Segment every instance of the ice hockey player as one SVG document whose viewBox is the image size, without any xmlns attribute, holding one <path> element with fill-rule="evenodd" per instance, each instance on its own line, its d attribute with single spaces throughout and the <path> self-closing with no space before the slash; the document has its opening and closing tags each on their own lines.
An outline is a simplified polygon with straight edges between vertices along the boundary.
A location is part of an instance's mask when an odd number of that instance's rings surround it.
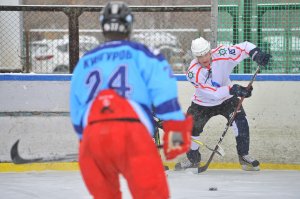
<svg viewBox="0 0 300 199">
<path fill-rule="evenodd" d="M 191 50 L 195 58 L 191 62 L 186 74 L 188 80 L 195 87 L 195 91 L 192 97 L 192 102 L 187 111 L 187 113 L 192 115 L 194 119 L 194 124 L 192 132 L 192 138 L 199 140 L 200 135 L 203 131 L 204 127 L 211 117 L 219 115 L 224 116 L 228 120 L 235 109 L 239 101 L 239 97 L 243 97 L 247 98 L 251 96 L 253 87 L 247 90 L 246 87 L 236 84 L 232 85 L 230 79 L 230 75 L 235 67 L 242 61 L 249 57 L 259 65 L 265 67 L 268 63 L 271 55 L 263 52 L 255 45 L 247 41 L 231 46 L 225 46 L 221 45 L 215 49 L 211 50 L 209 42 L 202 37 L 192 40 L 191 46 Z M 233 129 L 235 133 L 237 153 L 241 165 L 243 170 L 259 170 L 259 161 L 249 155 L 249 145 L 250 143 L 248 122 L 242 106 L 233 123 Z M 186 153 L 187 157 L 176 164 L 175 169 L 178 170 L 192 167 L 196 167 L 200 164 L 201 156 L 198 144 L 192 142 L 190 150 Z"/>
<path fill-rule="evenodd" d="M 160 155 L 152 138 L 154 131 L 152 112 L 152 106 L 157 117 L 163 121 L 164 135 L 164 146 L 163 150 L 167 159 L 171 159 L 189 150 L 193 118 L 185 115 L 179 106 L 176 80 L 172 72 L 170 65 L 161 54 L 150 50 L 144 45 L 129 40 L 133 25 L 134 17 L 129 7 L 124 2 L 109 2 L 102 10 L 100 16 L 100 24 L 106 41 L 98 47 L 88 52 L 78 61 L 71 80 L 70 106 L 71 118 L 74 128 L 80 138 L 79 155 L 79 166 L 84 181 L 89 191 L 95 199 L 121 198 L 120 183 L 120 174 L 126 179 L 132 196 L 136 199 L 165 199 L 170 197 L 166 176 Z"/>
</svg>

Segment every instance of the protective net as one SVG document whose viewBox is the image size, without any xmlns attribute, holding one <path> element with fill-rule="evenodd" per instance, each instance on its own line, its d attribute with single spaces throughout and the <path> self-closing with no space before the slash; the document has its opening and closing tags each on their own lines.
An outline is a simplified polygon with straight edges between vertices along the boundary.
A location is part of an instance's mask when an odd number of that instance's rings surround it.
<svg viewBox="0 0 300 199">
<path fill-rule="evenodd" d="M 300 5 L 299 1 L 287 1 L 271 0 L 267 1 L 263 0 L 243 1 L 219 1 L 218 26 L 218 42 L 225 44 L 233 44 L 245 41 L 249 41 L 255 44 L 264 51 L 270 53 L 272 57 L 270 64 L 261 71 L 264 73 L 299 73 L 300 71 Z M 249 59 L 242 62 L 235 71 L 237 73 L 251 73 L 256 69 L 256 64 Z M 230 11 L 221 11 L 220 7 L 232 7 Z"/>
<path fill-rule="evenodd" d="M 212 42 L 213 47 L 220 44 L 229 45 L 247 41 L 254 43 L 264 51 L 271 53 L 273 57 L 268 66 L 263 69 L 261 73 L 299 73 L 300 69 L 300 5 L 299 0 L 280 1 L 276 0 L 235 0 L 223 1 L 219 0 L 193 1 L 176 0 L 172 1 L 162 1 L 130 0 L 127 4 L 139 6 L 133 9 L 135 16 L 134 30 L 131 39 L 144 43 L 150 47 L 159 49 L 171 64 L 175 73 L 184 74 L 193 58 L 190 49 L 191 41 L 201 35 Z M 49 0 L 42 5 L 31 8 L 16 6 L 12 9 L 0 5 L 0 45 L 5 48 L 0 48 L 0 72 L 51 73 L 69 73 L 77 62 L 78 58 L 91 49 L 104 42 L 99 23 L 99 5 L 104 5 L 106 1 L 86 0 L 67 1 Z M 256 63 L 247 58 L 235 68 L 234 73 L 253 73 L 256 68 Z M 38 0 L 26 0 L 23 4 L 31 5 L 40 4 Z M 84 9 L 68 6 L 72 4 L 80 6 L 87 5 Z M 49 5 L 61 5 L 61 8 L 55 7 Z M 79 35 L 79 41 L 73 41 Z"/>
</svg>

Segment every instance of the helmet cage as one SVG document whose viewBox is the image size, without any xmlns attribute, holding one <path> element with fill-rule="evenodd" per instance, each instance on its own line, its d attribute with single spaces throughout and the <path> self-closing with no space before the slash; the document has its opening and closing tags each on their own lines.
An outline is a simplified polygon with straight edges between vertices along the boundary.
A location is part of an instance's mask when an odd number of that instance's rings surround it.
<svg viewBox="0 0 300 199">
<path fill-rule="evenodd" d="M 125 3 L 121 2 L 109 2 L 102 10 L 99 18 L 102 29 L 104 34 L 109 33 L 116 33 L 123 34 L 127 35 L 131 33 L 133 20 L 133 16 L 130 9 Z"/>
</svg>

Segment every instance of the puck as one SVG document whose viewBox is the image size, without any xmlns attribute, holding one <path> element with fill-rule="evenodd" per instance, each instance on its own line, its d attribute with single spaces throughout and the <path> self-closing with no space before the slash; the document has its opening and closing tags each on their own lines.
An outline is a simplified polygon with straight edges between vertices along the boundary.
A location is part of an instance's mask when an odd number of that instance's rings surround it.
<svg viewBox="0 0 300 199">
<path fill-rule="evenodd" d="M 211 187 L 210 186 L 209 191 L 217 191 L 217 187 Z"/>
</svg>

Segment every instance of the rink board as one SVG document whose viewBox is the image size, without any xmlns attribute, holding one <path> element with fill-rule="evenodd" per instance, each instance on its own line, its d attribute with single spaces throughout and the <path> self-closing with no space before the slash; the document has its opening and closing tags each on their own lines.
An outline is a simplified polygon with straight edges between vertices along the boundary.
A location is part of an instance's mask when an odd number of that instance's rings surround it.
<svg viewBox="0 0 300 199">
<path fill-rule="evenodd" d="M 0 162 L 10 162 L 10 148 L 16 140 L 20 138 L 20 154 L 24 157 L 50 157 L 73 153 L 77 153 L 78 147 L 78 139 L 72 127 L 69 116 L 69 91 L 71 75 L 46 75 L 24 74 L 0 74 L 0 123 L 1 127 L 0 136 Z M 250 129 L 251 144 L 250 153 L 263 163 L 262 168 L 266 165 L 266 169 L 298 169 L 300 162 L 300 150 L 299 146 L 300 136 L 300 111 L 299 107 L 300 101 L 300 75 L 259 75 L 253 85 L 254 89 L 252 97 L 244 100 L 243 105 L 246 111 Z M 219 163 L 214 163 L 211 168 L 239 168 L 235 147 L 235 141 L 232 130 L 230 128 L 221 145 L 225 152 L 225 157 L 214 156 L 214 161 Z M 226 125 L 226 120 L 220 116 L 211 119 L 207 124 L 201 137 L 201 141 L 212 147 L 216 145 Z M 184 75 L 177 75 L 179 99 L 182 108 L 185 112 L 190 104 L 190 99 L 195 89 L 187 82 Z M 25 169 L 33 165 L 19 165 L 15 167 L 9 163 L 0 163 L 0 171 Z M 231 75 L 233 82 L 246 85 L 251 78 L 251 75 Z M 202 160 L 207 161 L 211 152 L 201 147 Z M 75 163 L 66 163 L 62 168 L 74 169 Z M 46 168 L 56 168 L 56 163 Z M 44 167 L 42 163 L 39 167 Z"/>
</svg>

